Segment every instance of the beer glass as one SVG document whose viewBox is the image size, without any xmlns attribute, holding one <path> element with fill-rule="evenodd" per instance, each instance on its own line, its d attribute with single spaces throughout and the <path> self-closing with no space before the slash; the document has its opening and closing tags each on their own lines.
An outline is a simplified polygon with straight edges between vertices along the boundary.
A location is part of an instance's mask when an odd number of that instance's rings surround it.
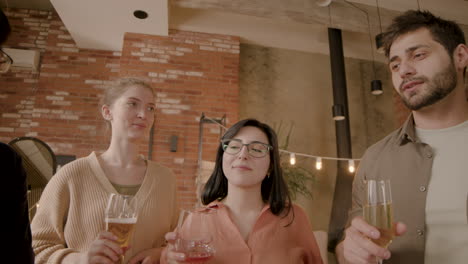
<svg viewBox="0 0 468 264">
<path fill-rule="evenodd" d="M 177 232 L 177 237 L 175 245 L 175 251 L 184 253 L 186 257 L 185 259 L 185 263 L 204 263 L 210 260 L 214 256 L 215 250 L 212 241 L 212 237 L 209 228 L 209 219 L 216 213 L 216 209 L 204 208 L 189 210 L 182 210 L 179 217 Z"/>
<path fill-rule="evenodd" d="M 129 195 L 111 194 L 109 198 L 106 210 L 105 215 L 106 230 L 114 234 L 118 238 L 116 242 L 118 243 L 123 250 L 125 252 L 129 245 L 130 240 L 132 236 L 137 219 L 137 201 L 134 197 Z M 121 263 L 124 263 L 124 255 L 121 255 Z"/>
<path fill-rule="evenodd" d="M 392 200 L 390 182 L 389 180 L 367 180 L 366 183 L 367 191 L 363 214 L 364 219 L 371 225 L 375 226 L 380 232 L 380 239 L 372 239 L 373 242 L 378 245 L 385 248 L 391 243 L 394 236 L 393 223 L 393 217 Z M 378 258 L 378 263 L 382 264 L 382 260 Z"/>
</svg>

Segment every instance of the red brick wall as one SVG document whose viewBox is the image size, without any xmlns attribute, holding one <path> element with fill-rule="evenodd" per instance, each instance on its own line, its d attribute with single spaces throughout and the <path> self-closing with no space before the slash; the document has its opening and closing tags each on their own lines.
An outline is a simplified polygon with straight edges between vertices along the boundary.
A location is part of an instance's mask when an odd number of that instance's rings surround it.
<svg viewBox="0 0 468 264">
<path fill-rule="evenodd" d="M 173 169 L 177 177 L 179 196 L 183 206 L 191 206 L 195 200 L 195 179 L 197 171 L 199 121 L 202 111 L 208 117 L 219 118 L 226 114 L 228 125 L 238 120 L 239 106 L 238 72 L 239 56 L 239 38 L 230 36 L 170 30 L 170 37 L 154 36 L 130 33 L 126 34 L 122 51 L 108 51 L 79 49 L 56 13 L 31 10 L 10 10 L 6 12 L 14 31 L 4 46 L 13 48 L 36 49 L 41 50 L 41 64 L 38 72 L 14 69 L 0 76 L 0 141 L 7 142 L 18 136 L 31 136 L 39 138 L 51 146 L 56 154 L 86 156 L 93 150 L 102 151 L 107 147 L 108 137 L 99 110 L 99 101 L 102 90 L 118 77 L 135 76 L 151 82 L 158 96 L 153 151 L 153 159 Z M 214 160 L 219 132 L 217 125 L 209 124 L 205 126 L 203 141 L 203 160 Z M 173 134 L 178 136 L 178 152 L 170 152 L 170 138 Z M 148 147 L 144 145 L 141 152 L 146 154 Z"/>
<path fill-rule="evenodd" d="M 151 80 L 156 88 L 158 97 L 157 102 L 157 114 L 155 140 L 156 144 L 156 160 L 174 169 L 179 181 L 178 188 L 183 203 L 192 203 L 191 197 L 194 195 L 198 153 L 199 117 L 203 111 L 207 116 L 217 118 L 222 116 L 226 113 L 229 121 L 235 121 L 238 117 L 238 83 L 239 39 L 228 36 L 170 30 L 170 37 L 164 37 L 130 33 L 125 34 L 121 63 L 121 76 L 137 76 Z M 204 133 L 203 158 L 207 160 L 214 160 L 216 147 L 218 142 L 219 130 L 215 125 L 204 125 L 205 129 Z M 180 139 L 177 152 L 170 152 L 169 139 L 173 134 Z"/>
</svg>

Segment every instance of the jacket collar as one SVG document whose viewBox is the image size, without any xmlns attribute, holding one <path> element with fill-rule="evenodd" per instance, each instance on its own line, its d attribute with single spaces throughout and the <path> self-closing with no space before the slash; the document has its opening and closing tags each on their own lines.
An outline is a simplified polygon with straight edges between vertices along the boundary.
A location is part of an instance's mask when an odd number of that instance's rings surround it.
<svg viewBox="0 0 468 264">
<path fill-rule="evenodd" d="M 407 144 L 405 143 L 412 142 L 417 142 L 415 127 L 414 118 L 412 112 L 404 123 L 399 133 L 398 137 L 400 145 Z"/>
</svg>

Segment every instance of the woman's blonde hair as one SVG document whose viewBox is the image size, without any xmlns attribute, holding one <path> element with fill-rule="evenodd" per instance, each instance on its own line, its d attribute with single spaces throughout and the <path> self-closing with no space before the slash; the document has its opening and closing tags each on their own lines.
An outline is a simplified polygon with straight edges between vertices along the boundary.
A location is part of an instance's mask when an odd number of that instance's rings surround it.
<svg viewBox="0 0 468 264">
<path fill-rule="evenodd" d="M 147 89 L 152 92 L 153 97 L 156 97 L 155 93 L 151 85 L 150 85 L 146 82 L 140 79 L 134 78 L 122 78 L 117 80 L 115 84 L 106 89 L 102 99 L 102 104 L 100 105 L 106 105 L 110 106 L 124 93 L 132 86 L 139 86 Z"/>
<path fill-rule="evenodd" d="M 130 78 L 123 78 L 116 80 L 115 84 L 111 86 L 106 89 L 103 96 L 101 100 L 101 106 L 106 105 L 109 107 L 117 101 L 117 99 L 121 97 L 130 87 L 135 86 L 142 87 L 152 92 L 153 98 L 157 97 L 151 85 L 141 79 L 128 77 Z M 107 129 L 111 128 L 110 120 L 105 120 Z"/>
</svg>

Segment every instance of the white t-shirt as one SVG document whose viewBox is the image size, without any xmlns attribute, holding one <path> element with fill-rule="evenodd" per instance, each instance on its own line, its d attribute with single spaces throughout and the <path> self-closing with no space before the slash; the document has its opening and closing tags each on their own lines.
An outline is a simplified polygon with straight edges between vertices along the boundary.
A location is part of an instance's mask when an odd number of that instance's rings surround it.
<svg viewBox="0 0 468 264">
<path fill-rule="evenodd" d="M 449 128 L 436 130 L 428 130 L 416 128 L 417 137 L 423 142 L 431 146 L 434 153 L 434 157 L 431 176 L 427 190 L 426 213 L 426 235 L 425 264 L 439 264 L 443 263 L 457 264 L 468 263 L 468 228 L 467 211 L 468 183 L 468 120 L 458 125 Z"/>
</svg>

